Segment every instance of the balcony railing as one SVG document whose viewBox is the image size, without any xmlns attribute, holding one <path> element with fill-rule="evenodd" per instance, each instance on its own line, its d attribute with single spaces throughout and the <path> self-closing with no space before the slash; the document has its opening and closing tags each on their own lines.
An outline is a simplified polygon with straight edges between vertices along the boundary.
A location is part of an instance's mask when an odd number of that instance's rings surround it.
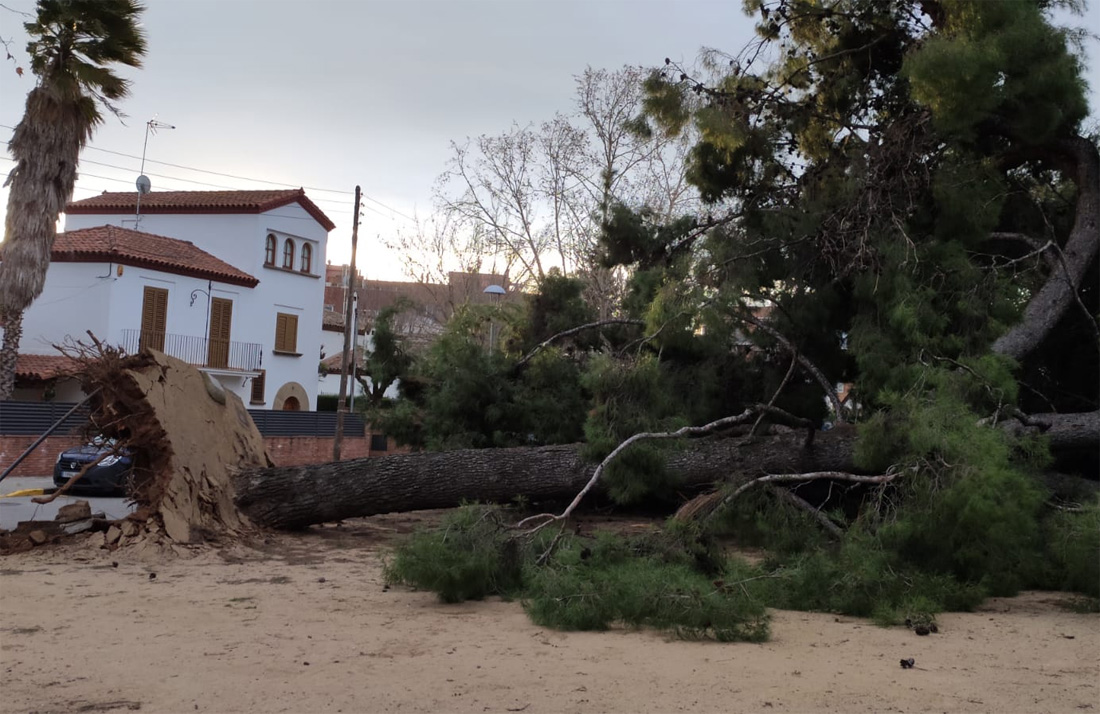
<svg viewBox="0 0 1100 714">
<path fill-rule="evenodd" d="M 211 368 L 250 371 L 258 371 L 261 366 L 263 349 L 261 344 L 221 340 L 131 329 L 124 329 L 122 333 L 121 348 L 132 354 L 145 347 L 156 349 L 193 365 Z"/>
</svg>

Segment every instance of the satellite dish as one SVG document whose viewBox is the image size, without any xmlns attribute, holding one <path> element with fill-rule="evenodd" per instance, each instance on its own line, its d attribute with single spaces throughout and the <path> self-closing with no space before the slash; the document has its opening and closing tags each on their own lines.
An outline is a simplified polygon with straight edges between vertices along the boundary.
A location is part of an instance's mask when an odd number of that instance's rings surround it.
<svg viewBox="0 0 1100 714">
<path fill-rule="evenodd" d="M 146 175 L 140 175 L 136 181 L 136 187 L 139 194 L 142 195 L 148 194 L 151 190 L 151 181 Z"/>
</svg>

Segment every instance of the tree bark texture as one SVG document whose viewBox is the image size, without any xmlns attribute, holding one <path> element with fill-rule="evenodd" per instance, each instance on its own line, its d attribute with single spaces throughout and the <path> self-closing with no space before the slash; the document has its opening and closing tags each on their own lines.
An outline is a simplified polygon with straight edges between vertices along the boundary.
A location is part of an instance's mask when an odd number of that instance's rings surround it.
<svg viewBox="0 0 1100 714">
<path fill-rule="evenodd" d="M 23 314 L 22 310 L 11 309 L 6 311 L 0 310 L 0 326 L 3 330 L 2 346 L 0 346 L 0 401 L 10 400 L 14 392 L 15 379 L 18 357 L 18 349 L 22 334 L 22 326 Z"/>
<path fill-rule="evenodd" d="M 533 501 L 571 498 L 589 481 L 597 464 L 582 460 L 579 445 L 411 453 L 317 465 L 245 470 L 235 478 L 236 504 L 255 525 L 293 530 L 313 524 L 384 513 L 457 506 L 464 501 L 507 502 L 519 496 Z M 840 429 L 818 435 L 811 447 L 805 447 L 805 434 L 802 430 L 770 436 L 699 439 L 667 453 L 667 467 L 685 487 L 699 487 L 736 477 L 751 478 L 769 473 L 852 469 L 855 429 Z"/>
<path fill-rule="evenodd" d="M 1063 141 L 1060 147 L 1075 166 L 1078 195 L 1075 210 L 1075 221 L 1063 250 L 1064 262 L 1057 259 L 1046 282 L 1027 304 L 1021 321 L 994 342 L 993 351 L 1021 361 L 1040 345 L 1075 301 L 1075 294 L 1100 249 L 1100 157 L 1094 144 L 1087 139 L 1077 137 Z"/>
<path fill-rule="evenodd" d="M 506 503 L 520 496 L 531 501 L 571 498 L 585 486 L 598 464 L 582 460 L 579 445 L 422 452 L 307 466 L 247 469 L 234 476 L 235 503 L 255 525 L 281 529 L 298 529 L 314 524 L 392 512 L 453 507 L 467 501 Z M 762 436 L 716 437 L 685 441 L 683 447 L 667 452 L 667 468 L 685 488 L 699 488 L 723 481 L 746 481 L 766 474 L 835 471 L 859 473 L 854 463 L 856 428 L 844 426 L 817 435 L 812 446 L 806 446 L 804 430 Z M 1034 420 L 1043 424 L 1053 450 L 1100 448 L 1100 412 L 1069 415 L 1035 415 Z M 1016 430 L 1016 425 L 1006 423 L 1006 430 Z"/>
</svg>

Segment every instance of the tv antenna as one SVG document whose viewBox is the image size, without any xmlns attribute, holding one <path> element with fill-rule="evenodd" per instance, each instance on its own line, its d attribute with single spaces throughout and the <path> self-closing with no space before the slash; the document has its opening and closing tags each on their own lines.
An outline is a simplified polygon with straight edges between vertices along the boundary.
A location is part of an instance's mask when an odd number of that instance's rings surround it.
<svg viewBox="0 0 1100 714">
<path fill-rule="evenodd" d="M 160 121 L 155 116 L 146 123 L 146 126 L 141 165 L 140 174 L 136 181 L 137 197 L 136 201 L 135 230 L 139 230 L 140 218 L 140 211 L 141 199 L 143 195 L 150 193 L 151 189 L 151 180 L 144 173 L 144 167 L 149 135 L 151 133 L 155 135 L 157 129 L 175 129 L 176 127 L 167 123 Z"/>
</svg>

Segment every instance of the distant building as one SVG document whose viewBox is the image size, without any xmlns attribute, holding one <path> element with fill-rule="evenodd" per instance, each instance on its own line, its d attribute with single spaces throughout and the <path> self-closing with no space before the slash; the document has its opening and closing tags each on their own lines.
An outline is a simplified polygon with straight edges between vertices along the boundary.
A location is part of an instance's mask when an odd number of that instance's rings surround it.
<svg viewBox="0 0 1100 714">
<path fill-rule="evenodd" d="M 380 311 L 403 300 L 410 306 L 399 314 L 395 324 L 398 332 L 415 344 L 426 345 L 441 333 L 447 322 L 460 306 L 470 304 L 489 304 L 500 298 L 484 292 L 489 286 L 495 285 L 505 289 L 505 300 L 513 299 L 518 294 L 506 275 L 454 272 L 449 272 L 447 283 L 404 281 L 385 281 L 357 278 L 357 288 L 360 325 L 370 331 Z M 327 281 L 324 304 L 343 316 L 348 294 L 346 279 L 347 266 L 330 266 L 327 271 L 335 278 Z"/>
<path fill-rule="evenodd" d="M 440 334 L 458 307 L 465 304 L 488 304 L 501 298 L 483 291 L 491 285 L 501 286 L 506 292 L 503 299 L 513 299 L 518 293 L 513 290 L 506 275 L 450 272 L 447 283 L 429 283 L 409 281 L 381 281 L 365 279 L 359 274 L 356 279 L 358 300 L 359 362 L 357 369 L 361 372 L 373 347 L 373 325 L 379 313 L 403 300 L 409 305 L 395 317 L 395 330 L 411 344 L 413 349 L 426 347 Z M 322 331 L 323 360 L 319 370 L 319 394 L 338 394 L 341 368 L 346 301 L 349 294 L 347 283 L 348 265 L 327 265 Z M 387 397 L 397 397 L 397 384 L 387 390 Z M 362 388 L 356 384 L 356 398 L 363 394 Z"/>
</svg>

